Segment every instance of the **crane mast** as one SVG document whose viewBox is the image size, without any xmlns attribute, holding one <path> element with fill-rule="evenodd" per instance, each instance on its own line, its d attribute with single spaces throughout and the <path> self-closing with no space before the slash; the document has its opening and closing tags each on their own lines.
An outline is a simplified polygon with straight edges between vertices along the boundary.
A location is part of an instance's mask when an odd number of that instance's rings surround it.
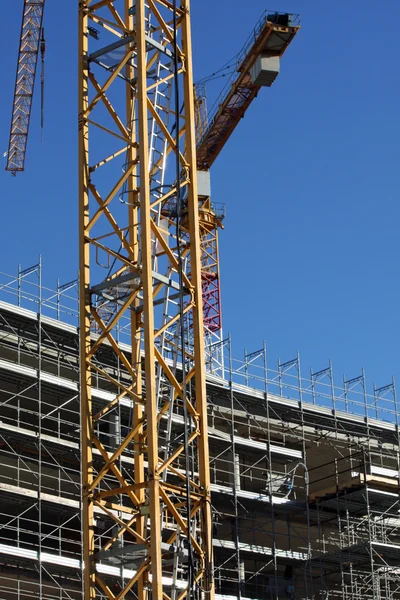
<svg viewBox="0 0 400 600">
<path fill-rule="evenodd" d="M 7 155 L 6 170 L 14 173 L 24 170 L 25 159 L 30 120 L 39 48 L 42 43 L 44 53 L 44 38 L 41 44 L 41 33 L 45 0 L 24 0 L 17 68 L 9 142 Z"/>
<path fill-rule="evenodd" d="M 194 121 L 194 108 L 189 0 L 178 3 L 162 0 L 123 0 L 91 2 L 79 2 L 79 164 L 80 260 L 80 339 L 83 501 L 83 539 L 85 600 L 97 598 L 154 600 L 213 597 L 211 515 L 202 304 L 201 262 Z M 130 329 L 131 347 L 118 343 L 119 326 Z M 93 394 L 93 387 L 105 390 L 101 398 Z M 114 310 L 104 312 L 104 302 L 110 302 Z"/>
</svg>

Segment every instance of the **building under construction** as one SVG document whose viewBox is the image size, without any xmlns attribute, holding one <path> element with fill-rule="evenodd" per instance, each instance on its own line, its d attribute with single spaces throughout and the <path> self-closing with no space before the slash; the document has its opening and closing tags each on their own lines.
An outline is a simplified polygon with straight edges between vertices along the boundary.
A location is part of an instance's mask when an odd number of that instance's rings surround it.
<svg viewBox="0 0 400 600">
<path fill-rule="evenodd" d="M 280 72 L 280 60 L 299 30 L 298 16 L 266 11 L 235 60 L 232 74 L 213 110 L 207 111 L 205 96 L 193 80 L 189 0 L 163 0 L 83 0 L 79 3 L 79 119 L 79 230 L 80 264 L 78 280 L 49 289 L 43 285 L 41 263 L 11 275 L 0 274 L 0 600 L 185 600 L 223 600 L 400 599 L 399 434 L 394 381 L 367 394 L 364 373 L 335 386 L 332 365 L 303 377 L 299 357 L 268 365 L 266 347 L 245 354 L 240 362 L 232 356 L 230 339 L 222 336 L 217 229 L 221 228 L 225 209 L 211 201 L 209 169 L 261 88 L 271 86 Z M 23 172 L 38 49 L 44 62 L 45 41 L 42 27 L 44 0 L 25 0 L 7 167 L 12 173 Z"/>
<path fill-rule="evenodd" d="M 304 378 L 300 372 L 300 358 L 280 363 L 274 368 L 267 364 L 266 348 L 245 355 L 241 362 L 232 358 L 228 339 L 223 344 L 224 368 L 207 374 L 207 389 L 212 503 L 214 518 L 212 538 L 214 551 L 216 598 L 280 599 L 340 598 L 344 600 L 395 599 L 400 597 L 399 447 L 395 390 L 394 383 L 375 390 L 373 397 L 366 393 L 364 375 L 334 386 L 332 366 Z M 1 387 L 0 454 L 1 533 L 0 546 L 1 576 L 0 597 L 7 600 L 32 598 L 68 600 L 82 598 L 80 437 L 79 432 L 79 377 L 76 281 L 50 290 L 40 285 L 40 264 L 13 277 L 2 275 L 0 314 L 1 323 L 0 350 Z M 110 454 L 131 424 L 131 406 L 120 404 L 102 425 L 101 439 Z M 102 572 L 127 577 L 123 572 L 135 569 L 135 560 L 120 546 L 118 551 L 100 561 Z M 108 381 L 98 376 L 92 397 L 99 410 L 113 399 Z M 112 534 L 112 521 L 97 514 L 97 535 L 106 539 Z M 121 469 L 128 471 L 133 461 L 133 451 L 121 458 Z M 184 569 L 178 569 L 174 590 L 178 598 Z M 114 365 L 110 359 L 110 368 L 126 376 L 123 365 Z M 177 419 L 173 426 L 178 429 L 183 425 Z M 123 329 L 120 344 L 125 344 Z"/>
</svg>

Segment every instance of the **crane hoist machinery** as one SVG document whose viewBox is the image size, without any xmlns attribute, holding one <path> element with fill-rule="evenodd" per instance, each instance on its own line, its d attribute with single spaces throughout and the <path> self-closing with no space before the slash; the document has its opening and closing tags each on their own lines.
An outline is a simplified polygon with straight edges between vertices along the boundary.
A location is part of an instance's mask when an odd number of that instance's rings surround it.
<svg viewBox="0 0 400 600">
<path fill-rule="evenodd" d="M 223 211 L 211 202 L 209 169 L 261 86 L 271 84 L 279 70 L 279 59 L 299 29 L 290 15 L 265 13 L 239 57 L 236 72 L 229 89 L 212 115 L 205 115 L 204 104 L 195 94 L 193 80 L 190 0 L 81 0 L 78 4 L 78 87 L 79 99 L 78 134 L 80 286 L 80 363 L 83 557 L 84 598 L 157 600 L 214 599 L 212 523 L 206 389 L 205 337 L 221 332 L 217 230 L 222 224 Z M 17 78 L 8 168 L 14 172 L 23 170 L 33 89 L 45 1 L 25 1 L 19 61 L 25 60 L 23 38 L 29 37 L 30 73 Z M 24 88 L 29 99 L 22 110 L 25 125 L 19 129 L 17 124 Z M 119 331 L 129 334 L 130 345 L 120 343 Z M 29 35 L 23 23 L 29 21 Z"/>
</svg>

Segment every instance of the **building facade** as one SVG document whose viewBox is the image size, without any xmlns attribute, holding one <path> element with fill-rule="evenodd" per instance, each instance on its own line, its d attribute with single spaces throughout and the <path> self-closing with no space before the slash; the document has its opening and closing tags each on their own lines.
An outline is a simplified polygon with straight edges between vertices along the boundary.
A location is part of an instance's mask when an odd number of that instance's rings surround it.
<svg viewBox="0 0 400 600">
<path fill-rule="evenodd" d="M 265 348 L 245 356 L 243 361 L 232 360 L 229 339 L 223 344 L 224 367 L 207 374 L 213 511 L 214 517 L 213 538 L 217 600 L 249 599 L 294 600 L 306 599 L 379 600 L 400 598 L 399 435 L 394 382 L 367 395 L 364 376 L 349 380 L 339 389 L 334 386 L 331 366 L 302 379 L 299 358 L 278 365 L 277 370 L 267 369 Z M 80 600 L 82 596 L 80 439 L 78 335 L 74 282 L 53 292 L 41 286 L 39 266 L 10 279 L 3 275 L 0 294 L 0 599 Z M 101 432 L 103 442 L 110 452 L 118 440 L 132 425 L 132 407 L 121 403 Z M 121 580 L 136 567 L 121 549 L 121 557 L 105 560 L 101 565 L 104 574 L 120 572 Z M 94 402 L 99 409 L 112 400 L 106 381 L 96 380 Z M 102 517 L 96 521 L 96 540 L 112 537 L 112 524 Z M 128 472 L 133 460 L 127 452 L 120 467 Z M 178 597 L 180 575 L 178 570 L 171 598 Z M 109 361 L 110 372 L 124 368 Z M 183 422 L 176 421 L 174 427 L 183 428 Z"/>
</svg>

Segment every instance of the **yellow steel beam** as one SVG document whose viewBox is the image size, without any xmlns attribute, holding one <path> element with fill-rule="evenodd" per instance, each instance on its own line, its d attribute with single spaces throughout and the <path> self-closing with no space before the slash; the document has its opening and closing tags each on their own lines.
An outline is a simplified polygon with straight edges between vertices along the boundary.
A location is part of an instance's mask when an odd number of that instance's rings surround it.
<svg viewBox="0 0 400 600">
<path fill-rule="evenodd" d="M 186 76 L 184 80 L 184 97 L 186 124 L 186 158 L 190 168 L 191 184 L 188 188 L 188 208 L 192 282 L 195 296 L 194 300 L 196 308 L 193 312 L 194 346 L 196 378 L 196 408 L 199 415 L 199 446 L 198 450 L 200 483 L 203 493 L 201 511 L 201 527 L 202 541 L 206 562 L 204 576 L 204 589 L 210 599 L 214 597 L 212 527 L 208 432 L 205 364 L 204 357 L 204 340 L 201 269 L 201 249 L 198 204 L 195 121 L 194 85 L 192 63 L 192 49 L 189 4 L 189 0 L 184 0 L 181 6 L 185 9 L 182 19 L 182 36 L 183 52 L 187 59 L 186 70 Z"/>
<path fill-rule="evenodd" d="M 92 443 L 93 431 L 91 381 L 91 371 L 86 358 L 90 350 L 91 343 L 90 334 L 90 247 L 87 237 L 87 228 L 89 220 L 89 195 L 88 191 L 89 175 L 88 134 L 88 124 L 82 115 L 87 111 L 88 103 L 88 37 L 87 32 L 88 22 L 85 4 L 80 2 L 79 7 L 78 40 L 78 57 L 79 61 L 78 70 L 78 120 L 79 130 L 78 145 L 79 216 L 80 270 L 80 375 L 81 399 L 81 442 L 82 464 L 82 514 L 83 536 L 84 588 L 84 594 L 85 600 L 93 600 L 96 595 L 95 586 L 96 576 L 93 564 L 93 556 L 95 551 L 94 538 L 94 505 L 90 490 L 93 479 L 93 450 Z"/>
</svg>

